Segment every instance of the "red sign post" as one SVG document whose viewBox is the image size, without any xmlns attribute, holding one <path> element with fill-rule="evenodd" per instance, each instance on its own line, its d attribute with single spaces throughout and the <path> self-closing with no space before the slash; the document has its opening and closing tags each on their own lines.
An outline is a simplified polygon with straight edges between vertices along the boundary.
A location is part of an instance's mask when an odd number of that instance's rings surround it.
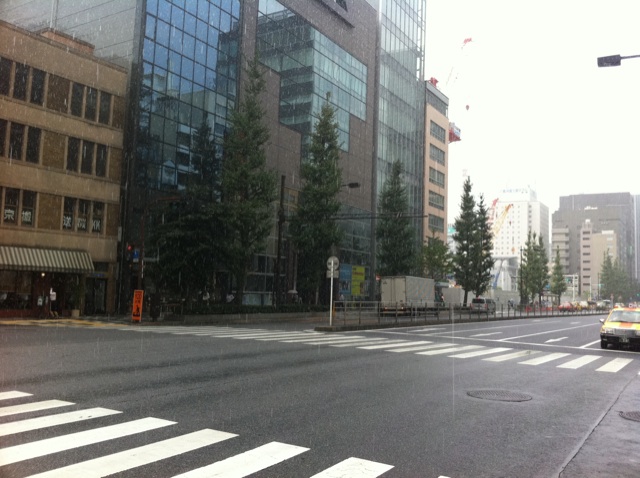
<svg viewBox="0 0 640 478">
<path fill-rule="evenodd" d="M 132 310 L 132 322 L 141 322 L 143 305 L 144 290 L 135 290 L 134 292 Z"/>
</svg>

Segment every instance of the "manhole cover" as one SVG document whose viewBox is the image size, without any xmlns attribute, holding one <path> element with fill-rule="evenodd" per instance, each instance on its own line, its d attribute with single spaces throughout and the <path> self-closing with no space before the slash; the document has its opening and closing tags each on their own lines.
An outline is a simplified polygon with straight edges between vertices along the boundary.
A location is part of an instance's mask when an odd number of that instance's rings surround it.
<svg viewBox="0 0 640 478">
<path fill-rule="evenodd" d="M 528 401 L 532 399 L 532 396 L 522 393 L 510 391 L 500 390 L 478 390 L 476 391 L 468 391 L 467 394 L 472 397 L 481 399 L 501 401 L 518 402 Z"/>
<path fill-rule="evenodd" d="M 638 421 L 640 422 L 640 411 L 633 411 L 629 412 L 619 412 L 619 413 L 621 417 L 629 420 Z"/>
</svg>

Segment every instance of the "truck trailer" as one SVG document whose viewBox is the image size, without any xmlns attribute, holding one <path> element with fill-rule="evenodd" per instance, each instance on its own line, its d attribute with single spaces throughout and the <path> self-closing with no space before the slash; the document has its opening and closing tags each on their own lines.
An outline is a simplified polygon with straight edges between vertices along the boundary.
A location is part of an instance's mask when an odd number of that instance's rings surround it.
<svg viewBox="0 0 640 478">
<path fill-rule="evenodd" d="M 436 304 L 435 289 L 435 280 L 428 278 L 417 277 L 411 276 L 387 276 L 381 278 L 380 288 L 381 298 L 381 311 L 384 313 L 410 313 L 416 310 L 425 310 L 429 308 L 435 308 Z"/>
</svg>

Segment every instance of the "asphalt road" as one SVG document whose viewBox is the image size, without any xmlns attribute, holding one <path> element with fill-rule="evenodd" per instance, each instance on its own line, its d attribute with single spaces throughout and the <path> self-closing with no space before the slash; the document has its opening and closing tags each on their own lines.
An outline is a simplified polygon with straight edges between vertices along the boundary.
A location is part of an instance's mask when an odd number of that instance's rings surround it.
<svg viewBox="0 0 640 478">
<path fill-rule="evenodd" d="M 322 334 L 313 331 L 309 324 L 184 327 L 112 325 L 91 328 L 46 321 L 47 326 L 0 325 L 0 476 L 101 476 L 114 473 L 119 477 L 218 476 L 291 477 L 558 477 L 640 476 L 638 449 L 640 422 L 619 417 L 618 411 L 632 413 L 638 409 L 640 357 L 637 352 L 600 350 L 597 316 L 573 316 Z M 610 448 L 612 442 L 628 445 L 628 455 L 618 446 Z"/>
</svg>

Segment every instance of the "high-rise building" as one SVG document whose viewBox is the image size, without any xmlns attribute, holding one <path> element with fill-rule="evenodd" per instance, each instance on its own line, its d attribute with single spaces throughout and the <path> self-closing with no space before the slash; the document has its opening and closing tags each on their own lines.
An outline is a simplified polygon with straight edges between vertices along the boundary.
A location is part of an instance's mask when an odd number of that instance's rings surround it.
<svg viewBox="0 0 640 478">
<path fill-rule="evenodd" d="M 326 97 L 336 109 L 342 150 L 341 167 L 345 184 L 360 183 L 357 189 L 344 188 L 340 195 L 340 223 L 345 233 L 338 252 L 341 262 L 340 292 L 349 297 L 369 297 L 374 293 L 375 267 L 375 217 L 377 197 L 396 159 L 402 163 L 409 197 L 410 214 L 415 217 L 416 244 L 422 243 L 425 206 L 425 90 L 423 78 L 425 0 L 393 1 L 361 0 L 316 0 L 301 2 L 293 0 L 206 0 L 192 1 L 156 0 L 52 0 L 48 10 L 20 0 L 8 0 L 0 4 L 0 16 L 32 32 L 46 27 L 95 46 L 94 55 L 123 67 L 128 74 L 126 119 L 123 136 L 123 172 L 118 201 L 121 205 L 118 257 L 119 309 L 125 311 L 133 288 L 144 286 L 142 258 L 127 267 L 127 245 L 144 255 L 145 236 L 150 236 L 149 212 L 159 200 L 182 192 L 193 169 L 193 133 L 206 124 L 216 140 L 215 162 L 222 158 L 221 141 L 243 88 L 243 58 L 251 58 L 257 50 L 267 81 L 265 109 L 271 136 L 267 149 L 268 165 L 285 177 L 283 196 L 287 215 L 295 206 L 300 187 L 300 163 L 304 160 L 317 113 Z M 264 253 L 257 255 L 247 284 L 246 303 L 261 304 L 271 302 L 278 237 L 275 228 Z M 295 257 L 284 234 L 279 278 L 283 290 L 296 289 Z"/>
<path fill-rule="evenodd" d="M 47 27 L 31 32 L 5 22 L 0 22 L 0 207 L 0 315 L 45 315 L 83 309 L 89 315 L 115 312 L 117 273 L 117 248 L 120 220 L 120 184 L 123 165 L 123 136 L 127 74 L 123 68 L 97 58 L 92 44 Z"/>
<path fill-rule="evenodd" d="M 635 269 L 636 255 L 634 247 L 635 235 L 634 205 L 633 198 L 630 193 L 606 193 L 604 194 L 585 194 L 560 197 L 560 208 L 552 215 L 553 229 L 553 239 L 552 250 L 560 249 L 565 274 L 577 275 L 581 278 L 580 293 L 584 295 L 596 290 L 602 262 L 602 253 L 615 254 L 613 260 L 617 259 L 625 271 L 632 277 Z M 606 239 L 607 247 L 593 248 L 591 239 L 600 234 Z"/>
</svg>

